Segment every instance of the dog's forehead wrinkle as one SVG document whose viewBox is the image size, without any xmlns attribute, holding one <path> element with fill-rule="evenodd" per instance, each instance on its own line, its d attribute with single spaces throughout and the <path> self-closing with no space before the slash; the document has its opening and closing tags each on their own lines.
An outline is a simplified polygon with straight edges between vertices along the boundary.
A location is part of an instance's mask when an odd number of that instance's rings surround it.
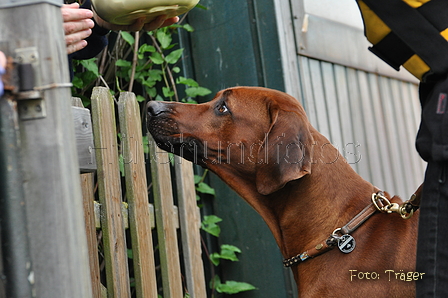
<svg viewBox="0 0 448 298">
<path fill-rule="evenodd" d="M 222 97 L 226 98 L 230 96 L 231 95 L 233 91 L 230 89 L 228 89 L 224 91 L 222 95 Z"/>
</svg>

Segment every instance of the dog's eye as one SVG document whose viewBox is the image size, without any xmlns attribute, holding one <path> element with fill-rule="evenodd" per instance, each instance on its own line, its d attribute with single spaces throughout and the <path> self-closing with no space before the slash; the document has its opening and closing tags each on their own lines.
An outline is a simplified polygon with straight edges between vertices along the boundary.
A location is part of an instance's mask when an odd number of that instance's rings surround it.
<svg viewBox="0 0 448 298">
<path fill-rule="evenodd" d="M 217 111 L 221 114 L 225 114 L 229 112 L 229 110 L 225 103 L 220 104 L 217 108 Z"/>
</svg>

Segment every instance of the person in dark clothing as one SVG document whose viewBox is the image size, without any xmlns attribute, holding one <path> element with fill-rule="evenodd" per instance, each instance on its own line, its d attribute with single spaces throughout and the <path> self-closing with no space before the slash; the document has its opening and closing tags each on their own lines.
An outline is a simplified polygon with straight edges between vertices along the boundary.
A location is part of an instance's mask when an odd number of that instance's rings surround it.
<svg viewBox="0 0 448 298">
<path fill-rule="evenodd" d="M 357 0 L 364 21 L 365 35 L 372 45 L 369 49 L 379 57 L 397 70 L 402 66 L 420 80 L 419 94 L 422 110 L 420 125 L 416 140 L 416 148 L 421 157 L 428 163 L 424 179 L 420 205 L 416 271 L 425 274 L 423 278 L 416 282 L 416 297 L 448 297 L 448 185 L 447 180 L 448 166 L 448 36 L 444 33 L 448 31 L 448 24 L 445 17 L 448 10 L 448 1 L 442 0 Z"/>
<path fill-rule="evenodd" d="M 419 232 L 417 251 L 417 262 L 416 271 L 425 273 L 425 279 L 417 282 L 417 297 L 448 297 L 448 220 L 448 185 L 447 181 L 448 167 L 448 112 L 447 108 L 448 76 L 442 76 L 420 83 L 419 93 L 422 109 L 422 118 L 416 142 L 417 149 L 422 158 L 428 162 L 420 207 Z"/>
</svg>

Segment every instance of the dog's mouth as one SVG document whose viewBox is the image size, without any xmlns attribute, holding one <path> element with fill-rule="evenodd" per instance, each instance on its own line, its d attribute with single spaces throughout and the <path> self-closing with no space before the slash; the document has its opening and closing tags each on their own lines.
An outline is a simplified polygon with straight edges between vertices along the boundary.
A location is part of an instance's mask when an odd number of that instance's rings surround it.
<svg viewBox="0 0 448 298">
<path fill-rule="evenodd" d="M 205 165 L 203 158 L 203 143 L 189 134 L 186 134 L 179 132 L 178 123 L 167 115 L 165 112 L 157 115 L 152 115 L 148 114 L 147 125 L 149 133 L 151 134 L 158 147 L 168 152 L 179 156 L 199 165 Z"/>
</svg>

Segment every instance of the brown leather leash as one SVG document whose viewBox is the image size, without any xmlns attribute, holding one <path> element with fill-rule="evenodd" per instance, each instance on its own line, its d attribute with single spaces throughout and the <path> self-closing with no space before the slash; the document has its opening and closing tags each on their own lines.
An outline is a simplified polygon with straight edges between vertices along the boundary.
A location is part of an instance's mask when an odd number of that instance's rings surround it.
<svg viewBox="0 0 448 298">
<path fill-rule="evenodd" d="M 408 219 L 412 217 L 415 211 L 419 208 L 423 183 L 412 196 L 409 200 L 401 204 L 393 203 L 385 195 L 382 191 L 377 192 L 372 194 L 371 203 L 360 212 L 341 228 L 336 228 L 328 238 L 309 249 L 293 257 L 284 260 L 283 263 L 285 267 L 290 267 L 331 250 L 337 246 L 342 253 L 349 253 L 353 251 L 356 245 L 356 241 L 350 234 L 360 227 L 362 224 L 377 212 L 386 213 L 397 213 L 404 219 Z"/>
</svg>

